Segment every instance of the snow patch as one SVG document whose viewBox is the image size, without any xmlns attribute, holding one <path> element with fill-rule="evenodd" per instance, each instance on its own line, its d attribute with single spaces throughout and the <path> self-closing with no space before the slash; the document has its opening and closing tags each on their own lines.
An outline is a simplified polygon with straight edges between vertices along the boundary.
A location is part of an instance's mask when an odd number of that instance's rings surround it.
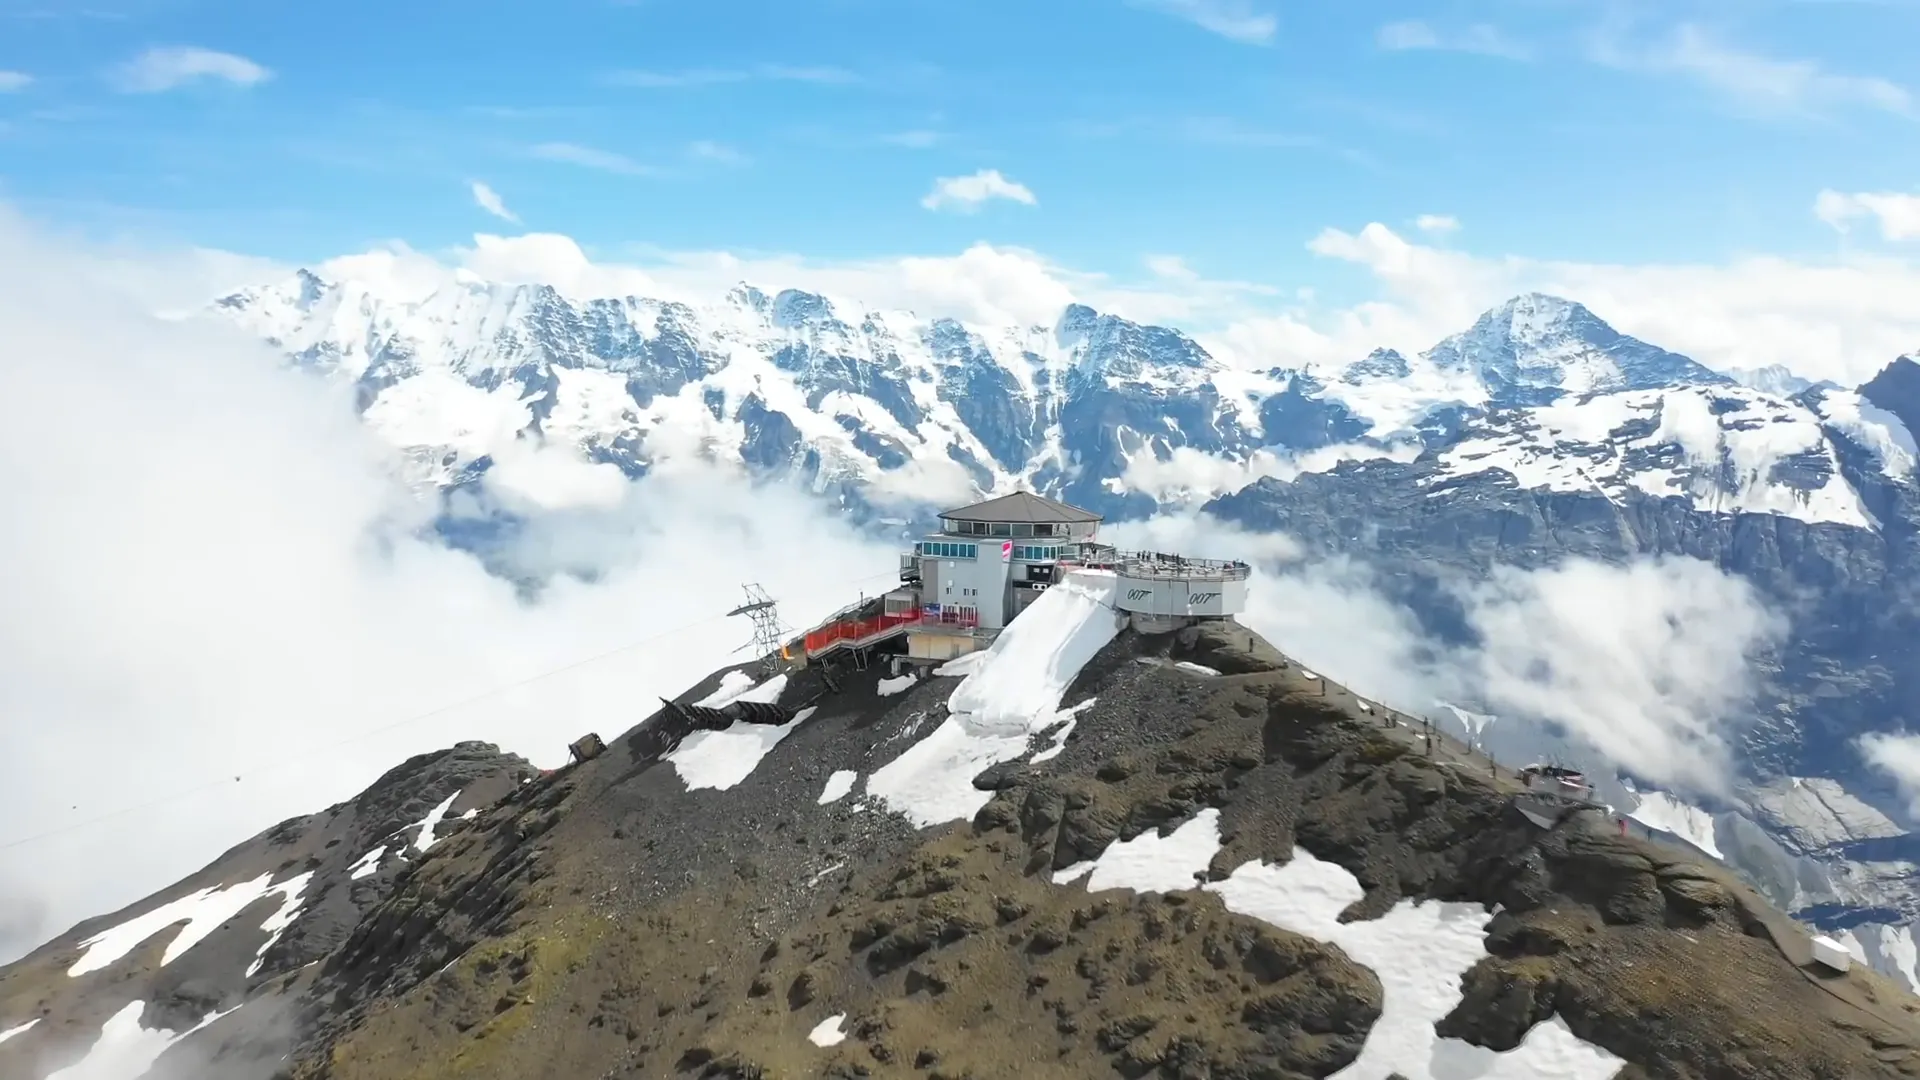
<svg viewBox="0 0 1920 1080">
<path fill-rule="evenodd" d="M 819 1047 L 831 1047 L 843 1042 L 847 1035 L 841 1030 L 841 1025 L 845 1018 L 845 1014 L 837 1014 L 824 1020 L 813 1028 L 808 1037 L 810 1042 Z"/>
<path fill-rule="evenodd" d="M 689 790 L 709 789 L 726 790 L 746 780 L 765 756 L 815 712 L 814 706 L 799 711 L 791 721 L 782 725 L 736 723 L 725 730 L 694 732 L 666 756 Z M 771 700 L 779 695 L 777 690 L 765 697 L 741 696 L 738 700 Z M 784 684 L 786 676 L 782 675 L 771 681 Z"/>
<path fill-rule="evenodd" d="M 21 1025 L 8 1029 L 0 1030 L 0 1043 L 4 1043 L 9 1040 L 25 1033 L 34 1027 L 40 1022 L 38 1017 Z"/>
<path fill-rule="evenodd" d="M 107 1019 L 94 1043 L 80 1062 L 50 1074 L 45 1080 L 123 1080 L 143 1076 L 170 1046 L 213 1023 L 233 1010 L 211 1013 L 188 1031 L 176 1033 L 163 1029 L 150 1029 L 141 1025 L 140 1018 L 145 1008 L 145 1002 L 135 1000 Z"/>
<path fill-rule="evenodd" d="M 851 792 L 858 778 L 858 773 L 851 770 L 837 770 L 830 775 L 822 792 L 817 801 L 818 805 L 826 805 L 837 801 Z"/>
<path fill-rule="evenodd" d="M 387 849 L 385 844 L 374 848 L 354 863 L 350 870 L 350 880 L 357 880 L 376 873 Z"/>
<path fill-rule="evenodd" d="M 1837 932 L 1834 936 L 1861 964 L 1899 980 L 1910 990 L 1920 993 L 1920 951 L 1916 947 L 1911 924 L 1895 925 L 1868 923 Z"/>
<path fill-rule="evenodd" d="M 257 950 L 255 958 L 244 974 L 251 979 L 263 965 L 265 955 L 302 913 L 302 894 L 314 875 L 310 871 L 292 879 L 280 886 L 285 898 L 280 908 L 262 924 L 262 929 L 269 933 L 268 940 Z"/>
<path fill-rule="evenodd" d="M 1064 749 L 1067 741 L 1077 724 L 1078 716 L 1098 703 L 1096 698 L 1089 698 L 1070 708 L 1056 712 L 1051 722 L 1046 727 L 1056 723 L 1061 725 L 1052 737 L 1053 741 L 1051 745 L 1035 754 L 1030 760 L 1033 763 L 1042 763 L 1058 756 Z"/>
<path fill-rule="evenodd" d="M 1097 866 L 1097 860 L 1085 860 L 1056 871 L 1052 874 L 1052 883 L 1064 885 L 1087 875 Z"/>
<path fill-rule="evenodd" d="M 1174 892 L 1197 888 L 1196 874 L 1204 874 L 1220 846 L 1219 810 L 1207 808 L 1166 836 L 1150 831 L 1129 840 L 1113 842 L 1096 859 L 1086 886 L 1089 893 L 1124 887 L 1138 892 Z"/>
<path fill-rule="evenodd" d="M 1075 571 L 1045 593 L 1008 625 L 973 665 L 948 700 L 949 717 L 934 731 L 870 776 L 866 789 L 922 827 L 974 816 L 993 796 L 973 788 L 972 778 L 992 765 L 1019 757 L 1027 750 L 1031 735 L 1053 724 L 1061 697 L 1082 668 L 1118 631 L 1113 605 L 1118 579 L 1109 571 Z"/>
<path fill-rule="evenodd" d="M 877 691 L 880 696 L 890 696 L 906 691 L 917 681 L 917 676 L 911 672 L 897 677 L 880 679 L 877 684 Z"/>
<path fill-rule="evenodd" d="M 1873 453 L 1880 463 L 1882 470 L 1889 478 L 1900 480 L 1912 475 L 1920 454 L 1913 435 L 1898 416 L 1877 406 L 1854 390 L 1826 389 L 1820 397 L 1816 407 L 1826 421 L 1852 441 Z"/>
<path fill-rule="evenodd" d="M 732 670 L 724 673 L 716 690 L 694 704 L 698 707 L 720 708 L 738 699 L 756 687 L 755 680 L 743 671 Z M 781 675 L 763 685 L 779 684 L 772 698 L 755 698 L 750 700 L 776 701 L 779 690 L 784 689 L 786 676 Z"/>
<path fill-rule="evenodd" d="M 1341 924 L 1339 914 L 1365 894 L 1350 872 L 1296 847 L 1291 860 L 1280 867 L 1254 861 L 1242 865 L 1226 880 L 1205 885 L 1234 911 L 1334 945 L 1376 973 L 1383 987 L 1383 1007 L 1357 1059 L 1333 1076 L 1350 1080 L 1373 1080 L 1397 1072 L 1411 1080 L 1611 1080 L 1625 1061 L 1574 1036 L 1558 1016 L 1534 1026 L 1516 1048 L 1503 1054 L 1456 1039 L 1438 1037 L 1433 1026 L 1462 1001 L 1461 977 L 1486 954 L 1485 933 L 1492 916 L 1475 904 L 1401 901 L 1382 918 Z"/>
<path fill-rule="evenodd" d="M 179 923 L 185 922 L 169 943 L 161 960 L 162 967 L 172 962 L 255 902 L 277 893 L 283 898 L 283 907 L 294 904 L 311 875 L 302 875 L 275 886 L 270 872 L 249 881 L 216 888 L 203 889 L 163 905 L 81 941 L 82 954 L 68 970 L 69 977 L 79 977 L 111 966 L 148 940 Z M 263 929 L 276 920 L 270 918 Z"/>
<path fill-rule="evenodd" d="M 1187 661 L 1180 661 L 1175 663 L 1175 668 L 1193 674 L 1209 677 L 1215 677 L 1223 674 L 1217 669 Z"/>
<path fill-rule="evenodd" d="M 932 674 L 937 677 L 969 677 L 986 661 L 989 650 L 969 653 L 948 662 L 935 669 Z"/>
<path fill-rule="evenodd" d="M 1712 815 L 1667 793 L 1657 791 L 1642 793 L 1640 803 L 1629 813 L 1629 817 L 1651 828 L 1675 835 L 1716 859 L 1724 861 L 1724 856 L 1716 844 L 1714 821 Z"/>
<path fill-rule="evenodd" d="M 414 847 L 423 852 L 429 850 L 437 840 L 435 830 L 461 792 L 455 791 L 433 809 L 418 825 L 418 830 L 414 842 Z"/>
<path fill-rule="evenodd" d="M 1448 480 L 1497 470 L 1510 475 L 1521 488 L 1596 493 L 1616 503 L 1631 489 L 1657 497 L 1678 496 L 1701 512 L 1773 514 L 1811 522 L 1831 522 L 1868 528 L 1874 525 L 1858 495 L 1845 480 L 1819 415 L 1799 404 L 1740 387 L 1690 386 L 1616 392 L 1564 400 L 1499 418 L 1479 436 L 1466 439 L 1440 453 L 1440 468 L 1423 483 L 1439 495 L 1449 489 Z M 1816 487 L 1797 487 L 1776 478 L 1776 467 L 1809 454 L 1825 469 Z"/>
</svg>

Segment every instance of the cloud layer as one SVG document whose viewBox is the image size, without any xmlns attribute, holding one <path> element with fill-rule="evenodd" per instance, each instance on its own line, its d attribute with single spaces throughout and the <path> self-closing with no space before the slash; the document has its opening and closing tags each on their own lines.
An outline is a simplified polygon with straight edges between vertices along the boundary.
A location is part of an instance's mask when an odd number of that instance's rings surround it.
<svg viewBox="0 0 1920 1080">
<path fill-rule="evenodd" d="M 1567 743 L 1596 766 L 1612 764 L 1667 789 L 1725 795 L 1733 778 L 1730 744 L 1756 688 L 1752 658 L 1777 643 L 1786 626 L 1746 583 L 1696 559 L 1656 559 L 1619 566 L 1577 560 L 1543 571 L 1500 570 L 1487 582 L 1453 588 L 1476 642 L 1457 646 L 1432 639 L 1407 609 L 1391 600 L 1368 564 L 1345 557 L 1309 557 L 1286 536 L 1252 534 L 1202 514 L 1111 527 L 1115 542 L 1210 557 L 1242 558 L 1256 564 L 1245 622 L 1313 670 L 1396 707 L 1436 715 L 1439 701 L 1481 705 L 1504 719 L 1506 753 Z"/>
<path fill-rule="evenodd" d="M 0 845 L 50 831 L 50 839 L 0 849 L 0 958 L 177 878 L 259 828 L 350 795 L 403 756 L 468 738 L 492 739 L 550 766 L 584 730 L 615 736 L 645 715 L 644 703 L 733 658 L 748 629 L 724 618 L 744 580 L 761 581 L 799 624 L 890 578 L 895 552 L 854 535 L 797 491 L 754 489 L 712 472 L 674 472 L 636 484 L 562 451 L 530 445 L 481 497 L 536 514 L 512 553 L 522 565 L 592 571 L 592 583 L 564 577 L 530 600 L 465 556 L 420 537 L 424 508 L 392 479 L 387 452 L 370 441 L 343 395 L 283 369 L 266 347 L 201 322 L 161 322 L 101 281 L 98 256 L 81 257 L 0 216 L 0 323 L 10 343 L 0 362 L 16 400 L 34 403 L 0 431 L 0 490 L 10 527 L 0 531 L 0 702 L 7 752 L 0 756 Z M 604 659 L 528 684 L 545 672 L 603 654 Z M 445 712 L 432 711 L 503 687 L 515 688 Z M 154 802 L 139 813 L 86 822 Z"/>
</svg>

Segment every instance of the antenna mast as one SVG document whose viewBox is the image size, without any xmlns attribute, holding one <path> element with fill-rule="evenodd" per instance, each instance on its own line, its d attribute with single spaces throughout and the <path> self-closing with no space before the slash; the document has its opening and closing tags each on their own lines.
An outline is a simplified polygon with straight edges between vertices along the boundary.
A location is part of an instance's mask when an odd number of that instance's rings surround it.
<svg viewBox="0 0 1920 1080">
<path fill-rule="evenodd" d="M 780 668 L 780 652 L 786 632 L 778 613 L 776 601 L 757 582 L 743 585 L 747 601 L 729 612 L 728 617 L 746 615 L 752 623 L 753 637 L 750 645 L 760 656 L 763 677 L 772 677 Z"/>
</svg>

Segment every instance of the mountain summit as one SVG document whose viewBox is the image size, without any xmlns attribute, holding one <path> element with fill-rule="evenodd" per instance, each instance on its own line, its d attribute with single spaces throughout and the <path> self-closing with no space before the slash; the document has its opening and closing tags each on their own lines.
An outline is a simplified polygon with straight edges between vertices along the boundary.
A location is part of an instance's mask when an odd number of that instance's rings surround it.
<svg viewBox="0 0 1920 1080">
<path fill-rule="evenodd" d="M 1731 382 L 1729 378 L 1685 357 L 1621 334 L 1578 303 L 1537 292 L 1516 297 L 1483 314 L 1470 329 L 1441 342 L 1425 355 L 1440 367 L 1470 370 L 1486 383 L 1495 399 L 1507 404 L 1536 404 L 1551 400 L 1554 391 L 1577 394 Z"/>
<path fill-rule="evenodd" d="M 1112 581 L 1082 570 L 1043 594 L 986 649 L 944 666 L 889 671 L 910 657 L 854 650 L 769 676 L 761 664 L 714 673 L 604 748 L 585 740 L 577 763 L 480 801 L 466 787 L 437 803 L 404 868 L 390 873 L 378 852 L 403 841 L 326 815 L 254 841 L 258 857 L 83 926 L 0 973 L 0 1074 L 24 1080 L 133 1053 L 123 1080 L 567 1080 L 610 1078 L 1150 1077 L 1614 1080 L 1618 1077 L 1869 1080 L 1920 1077 L 1920 1002 L 1787 918 L 1710 860 L 1620 833 L 1604 807 L 1542 796 L 1537 771 L 1520 775 L 1298 665 L 1229 619 L 1153 634 L 1120 624 Z M 227 906 L 218 937 L 166 905 L 191 886 L 199 904 L 275 861 L 260 883 L 301 900 Z M 288 954 L 255 947 L 267 934 L 304 944 Z M 447 786 L 422 774 L 413 806 Z M 298 879 L 316 859 L 347 874 Z M 304 932 L 325 911 L 340 929 Z M 269 966 L 242 977 L 256 950 Z"/>
</svg>

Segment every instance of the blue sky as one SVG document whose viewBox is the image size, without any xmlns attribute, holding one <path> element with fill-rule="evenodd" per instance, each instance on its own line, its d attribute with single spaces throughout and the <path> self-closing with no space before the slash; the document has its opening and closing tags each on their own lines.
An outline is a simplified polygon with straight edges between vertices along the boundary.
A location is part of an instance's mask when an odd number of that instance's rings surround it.
<svg viewBox="0 0 1920 1080">
<path fill-rule="evenodd" d="M 0 142 L 0 196 L 42 219 L 104 232 L 140 231 L 285 260 L 314 260 L 391 238 L 432 250 L 511 226 L 476 207 L 469 185 L 484 181 L 527 229 L 567 233 L 600 253 L 633 248 L 796 252 L 820 259 L 959 250 L 975 240 L 1032 248 L 1073 267 L 1126 273 L 1154 253 L 1177 253 L 1208 276 L 1297 285 L 1339 274 L 1304 248 L 1320 229 L 1380 221 L 1407 232 L 1422 213 L 1457 217 L 1461 246 L 1591 262 L 1713 261 L 1750 251 L 1831 252 L 1836 236 L 1810 210 L 1818 190 L 1911 192 L 1920 181 L 1920 106 L 1903 83 L 1920 30 L 1920 3 L 1891 0 L 1513 0 L 1419 5 L 1249 0 L 553 0 L 540 4 L 340 1 L 321 6 L 210 0 L 0 0 Z M 937 180 L 992 169 L 1033 200 L 989 199 L 972 210 L 922 205 Z"/>
</svg>

